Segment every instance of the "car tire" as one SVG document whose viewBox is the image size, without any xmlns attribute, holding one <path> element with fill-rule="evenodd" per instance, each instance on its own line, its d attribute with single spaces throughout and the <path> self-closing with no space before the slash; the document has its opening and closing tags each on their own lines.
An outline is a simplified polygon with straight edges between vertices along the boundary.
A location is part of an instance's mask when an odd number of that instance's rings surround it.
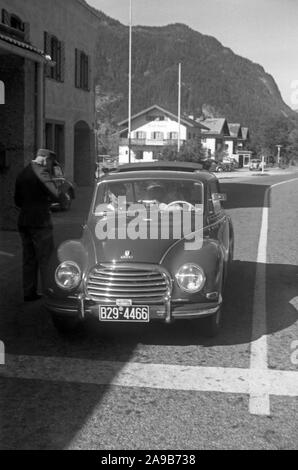
<svg viewBox="0 0 298 470">
<path fill-rule="evenodd" d="M 64 194 L 63 201 L 61 203 L 61 210 L 64 211 L 69 211 L 71 207 L 72 201 L 72 196 L 70 192 L 68 190 L 68 192 Z"/>
<path fill-rule="evenodd" d="M 69 335 L 76 333 L 81 329 L 82 325 L 82 323 L 78 318 L 74 317 L 63 317 L 59 315 L 52 314 L 52 321 L 54 326 L 58 332 L 59 333 L 64 336 Z"/>
<path fill-rule="evenodd" d="M 217 336 L 221 328 L 222 322 L 222 307 L 220 307 L 216 313 L 207 317 L 202 319 L 202 333 L 204 337 L 211 338 Z"/>
</svg>

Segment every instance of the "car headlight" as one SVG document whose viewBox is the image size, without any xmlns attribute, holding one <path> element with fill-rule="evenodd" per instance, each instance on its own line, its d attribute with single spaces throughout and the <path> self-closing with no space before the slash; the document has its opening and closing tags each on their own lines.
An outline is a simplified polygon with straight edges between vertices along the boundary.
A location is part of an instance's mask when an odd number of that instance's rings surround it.
<svg viewBox="0 0 298 470">
<path fill-rule="evenodd" d="M 79 286 L 81 282 L 82 276 L 81 271 L 78 265 L 73 262 L 67 261 L 60 264 L 56 270 L 55 277 L 56 282 L 59 287 L 65 290 L 71 290 Z"/>
<path fill-rule="evenodd" d="M 189 293 L 195 293 L 200 291 L 204 286 L 206 279 L 204 272 L 198 265 L 190 263 L 185 265 L 181 266 L 176 275 L 176 279 L 178 284 L 181 289 Z"/>
</svg>

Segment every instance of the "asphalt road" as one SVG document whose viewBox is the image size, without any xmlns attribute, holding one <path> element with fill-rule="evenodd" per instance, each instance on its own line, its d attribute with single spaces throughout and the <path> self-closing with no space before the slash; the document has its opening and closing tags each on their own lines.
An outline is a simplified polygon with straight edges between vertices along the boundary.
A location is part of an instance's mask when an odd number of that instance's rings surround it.
<svg viewBox="0 0 298 470">
<path fill-rule="evenodd" d="M 144 326 L 115 326 L 90 323 L 82 334 L 66 339 L 57 334 L 42 304 L 24 306 L 21 301 L 20 246 L 17 234 L 1 237 L 0 270 L 0 338 L 6 345 L 6 365 L 0 365 L 0 449 L 7 449 L 250 449 L 298 449 L 298 262 L 297 236 L 298 230 L 298 173 L 292 175 L 238 178 L 222 181 L 222 187 L 229 197 L 225 207 L 233 218 L 236 240 L 235 258 L 225 294 L 223 329 L 215 339 L 207 340 L 200 336 L 199 328 L 191 322 L 177 323 L 170 326 L 156 323 Z M 57 244 L 66 238 L 79 236 L 91 192 L 83 191 L 69 214 L 55 213 L 55 233 Z"/>
</svg>

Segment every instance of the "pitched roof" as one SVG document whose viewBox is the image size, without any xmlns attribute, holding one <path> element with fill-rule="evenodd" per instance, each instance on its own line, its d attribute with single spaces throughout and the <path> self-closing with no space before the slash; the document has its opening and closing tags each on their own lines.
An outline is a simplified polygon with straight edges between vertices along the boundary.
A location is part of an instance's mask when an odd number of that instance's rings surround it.
<svg viewBox="0 0 298 470">
<path fill-rule="evenodd" d="M 238 138 L 242 138 L 241 128 L 241 124 L 239 123 L 228 123 L 228 125 L 231 137 Z"/>
<path fill-rule="evenodd" d="M 0 33 L 0 43 L 1 45 L 1 41 L 11 45 L 27 51 L 27 52 L 35 54 L 45 61 L 51 61 L 51 58 L 45 54 L 45 52 L 35 47 L 30 44 L 24 42 L 13 38 L 4 34 Z"/>
<path fill-rule="evenodd" d="M 249 138 L 249 128 L 245 127 L 241 127 L 242 139 L 244 140 L 248 140 Z"/>
<path fill-rule="evenodd" d="M 154 105 L 150 107 L 145 109 L 134 115 L 133 115 L 131 119 L 134 120 L 141 116 L 150 112 L 150 111 L 157 110 L 170 117 L 174 120 L 178 121 L 178 116 L 163 108 L 158 105 Z M 182 118 L 181 116 L 181 123 L 191 127 L 199 127 L 203 130 L 208 130 L 208 127 L 201 123 L 183 116 Z M 122 126 L 127 125 L 128 121 L 128 119 L 126 119 L 118 123 L 118 126 Z"/>
<path fill-rule="evenodd" d="M 208 127 L 208 131 L 203 130 L 202 132 L 205 134 L 227 135 L 229 136 L 230 135 L 229 128 L 227 122 L 225 118 L 208 118 L 203 121 L 198 121 Z"/>
</svg>

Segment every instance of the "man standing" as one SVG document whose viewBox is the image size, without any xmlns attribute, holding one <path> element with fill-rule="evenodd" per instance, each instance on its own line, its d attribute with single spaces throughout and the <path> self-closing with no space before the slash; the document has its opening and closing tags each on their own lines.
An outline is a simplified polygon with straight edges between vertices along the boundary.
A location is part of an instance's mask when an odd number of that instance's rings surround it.
<svg viewBox="0 0 298 470">
<path fill-rule="evenodd" d="M 27 302 L 38 300 L 42 297 L 37 293 L 38 281 L 38 271 L 40 270 L 42 285 L 44 283 L 48 262 L 54 248 L 53 229 L 50 210 L 50 206 L 52 202 L 59 202 L 61 196 L 53 179 L 53 168 L 56 156 L 54 152 L 42 149 L 37 152 L 37 157 L 21 172 L 16 181 L 15 194 L 15 204 L 20 210 L 18 225 L 19 232 L 22 239 L 23 249 L 23 282 L 24 300 Z"/>
</svg>

